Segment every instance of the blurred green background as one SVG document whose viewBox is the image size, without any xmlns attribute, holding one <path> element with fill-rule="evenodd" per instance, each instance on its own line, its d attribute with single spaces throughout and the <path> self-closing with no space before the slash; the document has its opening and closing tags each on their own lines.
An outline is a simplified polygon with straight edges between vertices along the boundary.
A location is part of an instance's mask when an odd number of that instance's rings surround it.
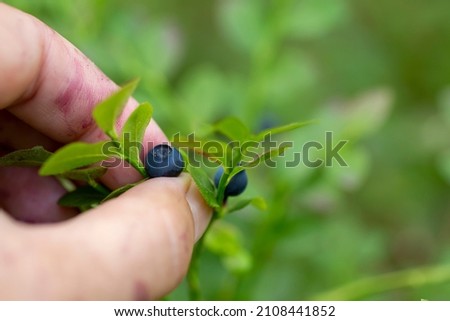
<svg viewBox="0 0 450 321">
<path fill-rule="evenodd" d="M 41 1 L 11 0 L 7 2 L 40 18 L 76 45 L 116 82 L 123 83 L 135 77 L 142 78 L 136 98 L 151 101 L 156 109 L 154 116 L 167 133 L 190 132 L 202 124 L 233 114 L 255 130 L 265 126 L 318 118 L 319 123 L 284 135 L 282 139 L 295 141 L 293 151 L 301 151 L 302 144 L 312 140 L 323 142 L 327 131 L 333 131 L 334 141 L 349 140 L 341 152 L 349 167 L 334 166 L 312 169 L 301 165 L 295 168 L 260 168 L 249 171 L 250 183 L 246 196 L 261 195 L 267 199 L 270 208 L 264 212 L 246 209 L 230 216 L 216 227 L 201 262 L 201 280 L 207 300 L 304 300 L 314 298 L 384 300 L 450 300 L 450 2 L 446 0 L 423 1 L 381 0 L 202 0 L 128 1 L 108 0 Z M 186 287 L 183 283 L 168 299 L 187 299 Z M 344 286 L 333 293 L 326 291 Z"/>
</svg>

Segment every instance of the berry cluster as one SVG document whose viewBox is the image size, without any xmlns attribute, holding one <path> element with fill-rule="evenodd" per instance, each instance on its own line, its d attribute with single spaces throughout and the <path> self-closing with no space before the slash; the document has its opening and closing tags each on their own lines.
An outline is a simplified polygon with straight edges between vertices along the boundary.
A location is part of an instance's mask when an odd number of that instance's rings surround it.
<svg viewBox="0 0 450 321">
<path fill-rule="evenodd" d="M 177 149 L 165 144 L 156 145 L 152 150 L 149 151 L 145 160 L 145 165 L 146 171 L 150 178 L 163 177 L 177 177 L 184 170 L 185 164 L 181 154 Z M 241 194 L 246 188 L 248 181 L 247 175 L 245 170 L 243 170 L 231 178 L 226 187 L 224 193 L 224 198 L 225 200 L 230 196 L 236 196 Z M 223 167 L 220 167 L 214 177 L 215 186 L 218 187 L 221 178 L 224 172 Z"/>
</svg>

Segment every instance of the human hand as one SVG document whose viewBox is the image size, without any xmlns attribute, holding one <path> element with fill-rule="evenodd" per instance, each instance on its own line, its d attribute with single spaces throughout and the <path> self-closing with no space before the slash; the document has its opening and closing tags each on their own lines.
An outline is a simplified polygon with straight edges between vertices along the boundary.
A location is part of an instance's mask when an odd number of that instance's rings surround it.
<svg viewBox="0 0 450 321">
<path fill-rule="evenodd" d="M 190 177 L 184 174 L 177 178 L 158 178 L 142 183 L 120 196 L 78 216 L 73 210 L 58 207 L 55 202 L 65 192 L 56 180 L 50 177 L 40 177 L 34 168 L 0 168 L 0 299 L 36 299 L 79 300 L 98 299 L 121 300 L 158 298 L 166 294 L 180 282 L 187 270 L 194 243 L 206 228 L 211 212 L 202 199 Z M 78 140 L 92 142 L 105 138 L 92 119 L 92 108 L 119 88 L 91 62 L 65 39 L 33 17 L 1 3 L 0 5 L 0 145 L 3 152 L 40 145 L 49 150 L 54 150 L 67 143 Z M 139 180 L 139 175 L 134 169 L 121 166 L 109 170 L 102 180 L 110 189 Z M 153 120 L 146 131 L 144 138 L 144 152 L 151 146 L 168 140 Z M 136 101 L 130 99 L 118 124 L 119 128 L 137 105 Z M 19 221 L 39 223 L 58 222 L 54 224 L 25 224 Z"/>
</svg>

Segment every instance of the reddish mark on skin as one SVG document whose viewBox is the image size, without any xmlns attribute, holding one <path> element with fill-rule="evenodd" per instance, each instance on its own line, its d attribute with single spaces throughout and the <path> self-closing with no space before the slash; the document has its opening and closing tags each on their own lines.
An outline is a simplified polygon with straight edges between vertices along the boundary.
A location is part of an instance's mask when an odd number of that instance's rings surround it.
<svg viewBox="0 0 450 321">
<path fill-rule="evenodd" d="M 71 48 L 67 54 L 73 56 L 73 60 L 68 67 L 68 78 L 65 89 L 64 84 L 61 91 L 54 101 L 55 107 L 60 110 L 67 129 L 66 136 L 71 139 L 79 137 L 88 131 L 93 126 L 92 110 L 97 104 L 108 96 L 117 89 L 116 85 L 110 80 L 85 56 L 75 48 Z"/>
<path fill-rule="evenodd" d="M 189 237 L 187 232 L 185 230 L 179 237 L 181 244 L 183 244 L 183 247 L 184 253 L 182 254 L 189 255 L 191 254 L 191 248 L 190 243 L 192 242 Z"/>
<path fill-rule="evenodd" d="M 146 301 L 150 299 L 150 298 L 147 287 L 142 281 L 137 281 L 135 284 L 134 289 L 134 293 L 133 300 L 138 301 Z"/>
<path fill-rule="evenodd" d="M 66 89 L 55 99 L 55 104 L 62 112 L 66 116 L 72 112 L 74 100 L 79 96 L 82 91 L 83 87 L 82 78 L 82 71 L 79 63 L 75 58 L 74 63 L 75 69 L 73 74 Z"/>
<path fill-rule="evenodd" d="M 108 139 L 108 136 L 104 133 L 101 131 L 95 131 L 93 135 L 90 137 L 89 141 L 94 142 L 96 142 L 106 140 Z"/>
<path fill-rule="evenodd" d="M 89 81 L 89 72 L 87 71 L 91 66 L 86 57 L 83 56 L 79 57 L 75 57 L 73 61 L 73 71 L 67 86 L 57 97 L 54 102 L 56 106 L 62 113 L 68 129 L 68 135 L 69 137 L 81 135 L 92 126 L 93 122 L 91 115 L 91 110 L 97 103 L 103 99 L 102 94 L 96 91 L 90 86 L 97 86 L 97 82 L 93 83 Z M 85 113 L 88 118 L 82 119 L 79 116 Z M 79 108 L 81 111 L 75 112 L 75 108 Z"/>
<path fill-rule="evenodd" d="M 98 132 L 98 135 L 97 133 L 96 137 L 98 140 L 105 139 L 106 137 L 106 135 L 102 132 Z"/>
<path fill-rule="evenodd" d="M 85 130 L 91 127 L 93 123 L 93 121 L 92 117 L 90 117 L 86 119 L 81 123 L 81 127 L 84 131 Z"/>
</svg>

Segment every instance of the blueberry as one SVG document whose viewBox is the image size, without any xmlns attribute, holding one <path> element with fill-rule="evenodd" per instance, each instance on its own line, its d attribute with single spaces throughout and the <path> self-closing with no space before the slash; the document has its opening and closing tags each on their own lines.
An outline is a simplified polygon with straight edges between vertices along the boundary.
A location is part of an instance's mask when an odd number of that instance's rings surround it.
<svg viewBox="0 0 450 321">
<path fill-rule="evenodd" d="M 248 181 L 247 175 L 245 170 L 242 170 L 237 174 L 233 176 L 226 187 L 224 194 L 226 199 L 229 196 L 236 196 L 242 193 L 245 189 L 247 185 Z M 223 174 L 224 170 L 221 166 L 216 173 L 214 177 L 214 182 L 216 187 L 218 187 L 221 178 Z"/>
<path fill-rule="evenodd" d="M 156 146 L 151 150 L 149 151 L 145 160 L 145 167 L 146 171 L 150 178 L 161 177 L 174 177 L 179 176 L 185 166 L 184 161 L 181 155 L 177 149 L 170 146 L 166 144 L 161 144 Z"/>
</svg>

